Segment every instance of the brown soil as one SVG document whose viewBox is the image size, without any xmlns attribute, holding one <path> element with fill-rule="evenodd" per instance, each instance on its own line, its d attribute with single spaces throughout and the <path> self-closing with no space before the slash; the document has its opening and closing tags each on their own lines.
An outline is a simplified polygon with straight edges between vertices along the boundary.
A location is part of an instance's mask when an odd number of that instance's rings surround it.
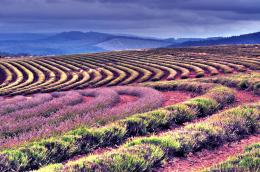
<svg viewBox="0 0 260 172">
<path fill-rule="evenodd" d="M 119 105 L 122 104 L 128 103 L 129 102 L 133 102 L 137 100 L 139 98 L 135 96 L 126 95 L 122 94 L 121 96 L 120 94 L 120 101 Z"/>
<path fill-rule="evenodd" d="M 87 102 L 91 101 L 94 97 L 88 96 L 83 96 L 83 102 Z"/>
<path fill-rule="evenodd" d="M 163 107 L 171 105 L 178 103 L 183 102 L 192 98 L 198 95 L 196 94 L 191 92 L 179 91 L 165 91 L 167 92 L 162 92 L 162 93 L 164 96 L 165 102 L 164 100 Z"/>
<path fill-rule="evenodd" d="M 236 91 L 235 97 L 236 95 L 236 99 L 235 106 L 237 103 L 237 105 L 245 103 L 251 103 L 255 102 L 260 101 L 260 96 L 255 95 L 250 92 L 246 91 L 243 91 L 239 90 L 241 91 Z"/>
<path fill-rule="evenodd" d="M 258 134 L 259 135 L 254 135 L 235 142 L 229 143 L 212 150 L 207 150 L 205 149 L 199 152 L 193 154 L 189 154 L 186 158 L 175 158 L 167 164 L 164 167 L 157 170 L 159 172 L 189 172 L 202 170 L 202 169 L 211 167 L 212 166 L 222 162 L 226 160 L 231 156 L 234 156 L 243 153 L 245 147 L 251 144 L 255 143 L 260 142 L 260 135 Z"/>
<path fill-rule="evenodd" d="M 185 159 L 184 157 L 180 158 L 175 158 L 167 163 L 164 167 L 163 167 L 157 170 L 160 172 L 188 172 L 201 170 L 201 169 L 210 167 L 221 162 L 226 160 L 227 159 L 231 156 L 236 155 L 242 153 L 245 147 L 251 144 L 258 142 L 260 142 L 260 136 L 259 134 L 257 135 L 251 136 L 240 141 L 235 142 L 223 145 L 213 150 L 203 150 L 197 153 L 192 154 L 188 155 Z M 252 92 L 243 91 L 239 90 L 240 91 L 236 91 L 235 96 L 236 99 L 234 103 L 229 106 L 228 106 L 224 109 L 226 109 L 238 106 L 247 103 L 253 103 L 259 101 L 260 101 L 260 96 L 255 96 L 257 95 L 252 94 Z M 209 117 L 204 117 L 206 118 L 201 118 L 184 124 L 184 126 L 190 123 L 193 123 L 200 122 L 207 119 Z M 161 133 L 160 134 L 166 133 L 165 132 L 165 131 Z"/>
</svg>

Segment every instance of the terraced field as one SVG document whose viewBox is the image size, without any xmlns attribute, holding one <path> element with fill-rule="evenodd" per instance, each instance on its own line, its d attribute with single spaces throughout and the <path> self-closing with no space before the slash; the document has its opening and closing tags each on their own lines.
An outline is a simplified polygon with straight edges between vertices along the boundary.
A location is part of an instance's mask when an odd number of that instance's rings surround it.
<svg viewBox="0 0 260 172">
<path fill-rule="evenodd" d="M 171 49 L 157 49 L 134 51 L 126 51 L 53 57 L 45 57 L 14 59 L 4 59 L 0 61 L 0 94 L 0 120 L 4 121 L 0 127 L 0 171 L 27 171 L 34 170 L 46 172 L 73 171 L 119 171 L 256 171 L 260 170 L 260 156 L 259 152 L 260 137 L 259 133 L 260 123 L 260 52 L 258 45 L 202 47 Z"/>
</svg>

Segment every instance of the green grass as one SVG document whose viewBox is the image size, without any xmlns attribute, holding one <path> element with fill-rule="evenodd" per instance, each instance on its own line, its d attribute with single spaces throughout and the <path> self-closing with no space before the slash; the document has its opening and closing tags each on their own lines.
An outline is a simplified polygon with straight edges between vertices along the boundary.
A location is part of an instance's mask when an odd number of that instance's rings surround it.
<svg viewBox="0 0 260 172">
<path fill-rule="evenodd" d="M 258 72 L 253 72 L 248 74 L 243 73 L 220 77 L 209 78 L 205 78 L 194 80 L 197 81 L 212 83 L 217 83 L 225 85 L 231 87 L 235 87 L 244 90 L 249 90 L 254 92 L 255 94 L 260 95 L 260 73 Z"/>
<path fill-rule="evenodd" d="M 108 171 L 112 172 L 119 171 L 126 171 L 124 172 L 131 171 L 140 171 L 149 170 L 152 168 L 151 164 L 156 164 L 160 162 L 164 157 L 164 151 L 160 148 L 156 146 L 152 145 L 138 145 L 127 149 L 126 148 L 122 148 L 120 149 L 120 153 L 116 152 L 112 152 L 106 155 L 102 158 L 100 158 L 93 156 L 79 161 L 79 163 L 75 163 L 75 165 L 72 161 L 64 170 L 69 171 L 80 171 L 83 169 L 91 169 L 91 171 Z M 98 165 L 102 163 L 102 166 Z M 90 163 L 86 163 L 86 161 L 88 162 Z M 149 159 L 146 158 L 149 157 Z"/>
</svg>

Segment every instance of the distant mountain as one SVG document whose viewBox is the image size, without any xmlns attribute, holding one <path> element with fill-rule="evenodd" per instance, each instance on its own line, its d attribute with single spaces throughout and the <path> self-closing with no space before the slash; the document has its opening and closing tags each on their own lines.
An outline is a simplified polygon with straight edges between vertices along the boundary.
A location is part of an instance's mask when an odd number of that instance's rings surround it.
<svg viewBox="0 0 260 172">
<path fill-rule="evenodd" d="M 165 41 L 172 42 L 174 44 L 178 44 L 189 41 L 199 41 L 207 39 L 205 38 L 167 38 L 169 39 L 165 39 Z"/>
<path fill-rule="evenodd" d="M 228 37 L 220 37 L 212 38 L 196 41 L 189 41 L 178 44 L 173 44 L 167 47 L 178 47 L 195 46 L 204 46 L 215 45 L 232 44 L 260 44 L 260 32 L 255 32 L 257 33 L 253 33 L 236 36 Z"/>
<path fill-rule="evenodd" d="M 104 33 L 94 32 L 89 32 L 85 33 L 76 31 L 71 31 L 73 32 L 64 32 L 53 36 L 46 39 L 46 41 L 59 42 L 63 43 L 69 41 L 74 41 L 78 43 L 81 42 L 88 45 L 93 46 L 93 45 L 100 48 L 104 50 L 121 50 L 130 49 L 149 48 L 155 48 L 163 46 L 166 46 L 170 44 L 170 42 L 164 40 L 148 38 L 144 38 L 135 36 L 123 35 L 116 35 Z"/>
<path fill-rule="evenodd" d="M 125 37 L 116 37 L 98 44 L 97 45 L 97 46 L 107 50 L 118 50 L 135 49 L 154 48 L 162 47 L 167 46 L 171 43 L 169 42 L 160 40 L 152 39 L 137 38 Z"/>
<path fill-rule="evenodd" d="M 200 46 L 212 45 L 229 44 L 255 44 L 260 43 L 260 32 L 256 33 L 230 37 L 225 38 L 223 37 L 199 38 L 177 38 L 161 39 L 153 38 L 141 37 L 130 35 L 117 35 L 105 33 L 93 32 L 87 32 L 71 31 L 69 32 L 65 32 L 54 34 L 32 34 L 28 33 L 22 34 L 0 34 L 0 52 L 4 52 L 8 54 L 19 54 L 42 55 L 54 55 L 73 54 L 88 53 L 109 51 L 118 50 L 122 50 L 139 49 L 150 48 L 173 47 Z"/>
<path fill-rule="evenodd" d="M 111 39 L 115 37 L 115 35 L 108 34 L 104 33 L 92 32 L 87 32 L 87 33 L 76 31 L 73 31 L 69 32 L 63 32 L 47 38 L 47 39 L 44 40 L 49 41 L 61 42 L 68 41 L 83 41 L 88 44 L 95 44 Z"/>
<path fill-rule="evenodd" d="M 224 37 L 211 37 L 207 38 L 171 38 L 165 39 L 165 41 L 170 42 L 172 42 L 172 45 L 177 45 L 188 42 L 195 42 L 209 40 L 215 40 L 223 38 Z"/>
<path fill-rule="evenodd" d="M 165 40 L 152 38 L 143 38 L 135 36 L 123 35 L 116 35 L 104 33 L 94 32 L 85 32 L 72 31 L 70 32 L 64 32 L 43 37 L 39 36 L 41 39 L 33 39 L 21 40 L 23 39 L 15 40 L 10 40 L 8 39 L 4 40 L 0 38 L 0 51 L 11 53 L 26 53 L 34 55 L 54 55 L 67 54 L 82 53 L 97 52 L 117 50 L 139 49 L 142 48 L 155 48 L 167 46 L 171 44 L 171 42 Z"/>
</svg>

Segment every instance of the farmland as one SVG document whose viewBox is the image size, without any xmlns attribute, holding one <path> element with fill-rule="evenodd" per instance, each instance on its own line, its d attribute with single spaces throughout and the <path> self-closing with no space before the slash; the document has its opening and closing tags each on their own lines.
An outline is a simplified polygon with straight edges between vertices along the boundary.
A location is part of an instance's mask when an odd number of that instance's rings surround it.
<svg viewBox="0 0 260 172">
<path fill-rule="evenodd" d="M 0 91 L 0 95 L 10 95 L 29 94 L 43 92 L 61 91 L 80 88 L 123 85 L 150 81 L 169 80 L 181 79 L 199 77 L 245 71 L 248 69 L 255 70 L 259 70 L 260 64 L 256 49 L 251 46 L 247 48 L 235 47 L 230 51 L 235 51 L 234 55 L 220 51 L 227 51 L 225 46 L 218 49 L 201 49 L 205 53 L 195 52 L 199 50 L 179 49 L 175 50 L 169 49 L 164 49 L 141 51 L 126 51 L 80 55 L 76 55 L 57 57 L 47 57 L 31 58 L 15 60 L 11 59 L 1 60 L 0 67 L 1 78 L 0 82 L 1 86 Z M 252 56 L 246 57 L 242 55 L 247 53 Z"/>
<path fill-rule="evenodd" d="M 2 123 L 0 127 L 0 171 L 28 171 L 32 170 L 56 172 L 63 171 L 189 171 L 253 171 L 260 170 L 259 154 L 260 94 L 260 45 L 240 45 L 238 46 L 222 46 L 164 49 L 154 49 L 59 56 L 36 57 L 0 60 L 0 119 Z"/>
</svg>

